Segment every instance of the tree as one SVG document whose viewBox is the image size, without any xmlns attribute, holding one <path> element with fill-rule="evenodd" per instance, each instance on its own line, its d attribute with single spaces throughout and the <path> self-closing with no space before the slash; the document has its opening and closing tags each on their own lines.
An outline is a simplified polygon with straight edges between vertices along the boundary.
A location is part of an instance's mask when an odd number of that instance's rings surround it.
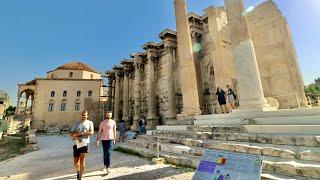
<svg viewBox="0 0 320 180">
<path fill-rule="evenodd" d="M 8 116 L 11 116 L 15 114 L 16 107 L 10 106 L 6 109 L 5 113 L 7 117 Z"/>
</svg>

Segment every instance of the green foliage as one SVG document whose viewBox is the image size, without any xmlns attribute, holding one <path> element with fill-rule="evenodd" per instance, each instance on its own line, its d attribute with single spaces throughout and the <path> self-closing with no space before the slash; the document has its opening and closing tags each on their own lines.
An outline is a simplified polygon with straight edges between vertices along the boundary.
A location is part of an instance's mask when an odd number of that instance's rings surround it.
<svg viewBox="0 0 320 180">
<path fill-rule="evenodd" d="M 8 116 L 13 116 L 15 113 L 16 107 L 10 106 L 6 109 L 5 113 L 7 117 Z"/>
<path fill-rule="evenodd" d="M 320 88 L 318 87 L 314 84 L 309 84 L 311 85 L 305 86 L 305 93 L 308 94 L 320 94 Z"/>
</svg>

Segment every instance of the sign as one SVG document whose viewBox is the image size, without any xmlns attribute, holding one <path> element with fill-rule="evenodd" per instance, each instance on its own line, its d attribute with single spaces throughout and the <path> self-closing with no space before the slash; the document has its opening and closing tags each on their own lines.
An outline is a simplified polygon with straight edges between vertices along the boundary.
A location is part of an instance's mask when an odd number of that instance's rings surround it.
<svg viewBox="0 0 320 180">
<path fill-rule="evenodd" d="M 136 137 L 136 133 L 131 131 L 127 132 L 127 139 L 130 140 L 137 138 Z"/>
<path fill-rule="evenodd" d="M 210 150 L 206 150 L 202 158 L 192 179 L 193 180 L 260 180 L 261 173 L 262 169 L 262 157 L 257 155 L 246 154 L 236 153 L 224 151 Z"/>
</svg>

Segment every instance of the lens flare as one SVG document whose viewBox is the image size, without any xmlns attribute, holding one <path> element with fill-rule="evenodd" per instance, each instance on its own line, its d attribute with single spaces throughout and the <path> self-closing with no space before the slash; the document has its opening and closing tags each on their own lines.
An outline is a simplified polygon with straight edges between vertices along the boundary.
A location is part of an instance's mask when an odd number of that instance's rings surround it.
<svg viewBox="0 0 320 180">
<path fill-rule="evenodd" d="M 202 47 L 203 46 L 199 43 L 195 43 L 194 45 L 193 43 L 193 52 L 197 53 L 197 52 L 201 51 Z"/>
<path fill-rule="evenodd" d="M 243 10 L 242 16 L 247 16 L 248 14 L 249 13 L 253 11 L 255 7 L 253 6 L 248 7 L 244 12 Z"/>
</svg>

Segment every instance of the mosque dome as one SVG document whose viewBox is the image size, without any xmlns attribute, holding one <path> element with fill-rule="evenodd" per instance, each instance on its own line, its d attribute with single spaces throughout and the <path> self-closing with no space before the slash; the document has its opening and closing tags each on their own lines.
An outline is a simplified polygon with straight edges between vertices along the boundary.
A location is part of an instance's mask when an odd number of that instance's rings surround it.
<svg viewBox="0 0 320 180">
<path fill-rule="evenodd" d="M 79 62 L 69 62 L 71 63 L 67 63 L 61 66 L 54 70 L 79 70 L 92 72 L 97 73 L 95 69 L 86 64 Z"/>
</svg>

